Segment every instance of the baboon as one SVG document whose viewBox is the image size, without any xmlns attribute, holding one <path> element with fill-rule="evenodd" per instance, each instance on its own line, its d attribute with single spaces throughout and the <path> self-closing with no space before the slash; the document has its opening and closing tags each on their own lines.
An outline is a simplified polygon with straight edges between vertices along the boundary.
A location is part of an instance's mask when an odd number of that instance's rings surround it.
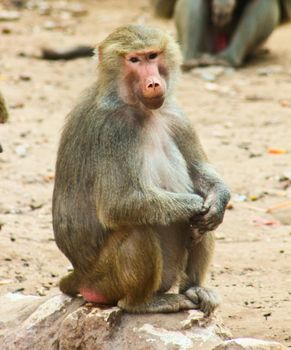
<svg viewBox="0 0 291 350">
<path fill-rule="evenodd" d="M 157 0 L 154 7 L 156 14 L 166 17 L 167 12 L 174 13 L 175 20 L 178 34 L 178 38 L 181 45 L 184 59 L 183 66 L 184 69 L 190 69 L 199 65 L 208 65 L 213 64 L 230 65 L 236 67 L 241 66 L 249 56 L 255 52 L 259 47 L 270 35 L 278 25 L 287 21 L 291 20 L 291 0 L 181 0 L 177 0 L 173 11 L 173 3 L 166 0 Z M 158 9 L 162 7 L 164 10 L 163 12 Z"/>
<path fill-rule="evenodd" d="M 115 304 L 129 312 L 172 312 L 184 309 L 199 308 L 209 315 L 216 307 L 219 302 L 214 292 L 204 287 L 205 277 L 214 248 L 214 229 L 222 222 L 230 191 L 209 163 L 191 123 L 175 102 L 174 93 L 175 84 L 179 74 L 180 58 L 179 47 L 171 37 L 162 30 L 141 26 L 129 25 L 115 30 L 99 46 L 98 78 L 96 82 L 68 116 L 61 138 L 57 157 L 53 201 L 53 226 L 57 245 L 72 263 L 74 270 L 60 281 L 60 290 L 70 295 L 81 294 L 87 301 L 104 304 Z M 164 293 L 179 282 L 179 294 Z"/>
</svg>

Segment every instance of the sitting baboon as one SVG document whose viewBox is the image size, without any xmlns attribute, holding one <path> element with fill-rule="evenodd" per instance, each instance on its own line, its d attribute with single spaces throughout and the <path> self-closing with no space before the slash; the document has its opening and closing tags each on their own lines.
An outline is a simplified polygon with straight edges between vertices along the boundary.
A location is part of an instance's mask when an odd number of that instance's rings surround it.
<svg viewBox="0 0 291 350">
<path fill-rule="evenodd" d="M 68 117 L 61 139 L 57 159 L 53 200 L 53 221 L 56 243 L 72 263 L 74 271 L 61 280 L 60 287 L 63 292 L 72 295 L 81 294 L 88 302 L 115 304 L 130 312 L 171 312 L 183 309 L 199 308 L 208 314 L 214 310 L 218 303 L 216 295 L 203 285 L 214 247 L 214 229 L 222 222 L 229 195 L 228 189 L 209 163 L 191 123 L 177 105 L 174 98 L 174 88 L 180 65 L 179 47 L 169 35 L 158 29 L 132 25 L 120 28 L 111 33 L 99 46 L 98 80 L 88 91 L 87 95 L 73 110 Z M 178 294 L 165 294 L 177 281 L 180 285 Z"/>
</svg>

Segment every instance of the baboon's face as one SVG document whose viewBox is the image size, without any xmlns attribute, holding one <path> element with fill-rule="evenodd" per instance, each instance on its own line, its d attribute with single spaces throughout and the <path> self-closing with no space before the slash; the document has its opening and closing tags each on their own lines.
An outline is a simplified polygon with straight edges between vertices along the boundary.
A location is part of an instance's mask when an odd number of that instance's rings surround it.
<svg viewBox="0 0 291 350">
<path fill-rule="evenodd" d="M 122 88 L 127 90 L 125 95 L 130 98 L 134 95 L 147 109 L 158 109 L 163 105 L 167 88 L 167 82 L 168 70 L 167 70 L 163 53 L 155 50 L 145 50 L 141 51 L 130 52 L 124 56 L 124 75 L 125 83 Z M 135 100 L 132 97 L 131 100 Z"/>
</svg>

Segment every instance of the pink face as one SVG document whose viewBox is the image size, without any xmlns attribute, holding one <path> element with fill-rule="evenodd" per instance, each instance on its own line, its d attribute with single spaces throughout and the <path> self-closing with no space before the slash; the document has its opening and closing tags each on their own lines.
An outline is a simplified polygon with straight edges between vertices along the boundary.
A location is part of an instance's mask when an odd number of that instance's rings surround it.
<svg viewBox="0 0 291 350">
<path fill-rule="evenodd" d="M 124 56 L 124 72 L 125 86 L 122 87 L 126 90 L 123 94 L 126 98 L 128 103 L 134 103 L 138 101 L 142 103 L 147 109 L 157 109 L 161 107 L 164 101 L 167 87 L 167 81 L 168 71 L 166 67 L 163 53 L 153 50 L 145 50 L 141 51 L 131 52 Z"/>
</svg>

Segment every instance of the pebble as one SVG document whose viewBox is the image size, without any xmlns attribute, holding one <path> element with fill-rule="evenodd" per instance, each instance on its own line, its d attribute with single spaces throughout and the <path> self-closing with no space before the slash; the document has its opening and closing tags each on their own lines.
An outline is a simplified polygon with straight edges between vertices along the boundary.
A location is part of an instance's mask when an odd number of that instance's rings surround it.
<svg viewBox="0 0 291 350">
<path fill-rule="evenodd" d="M 0 14 L 0 21 L 13 21 L 18 20 L 20 19 L 20 15 L 18 11 L 1 11 Z"/>
<path fill-rule="evenodd" d="M 16 147 L 15 151 L 18 156 L 22 158 L 25 158 L 27 155 L 27 145 L 20 145 Z"/>
<path fill-rule="evenodd" d="M 236 202 L 243 202 L 247 200 L 247 197 L 244 195 L 239 194 L 235 194 L 233 197 L 233 201 Z"/>
<path fill-rule="evenodd" d="M 204 80 L 209 82 L 213 82 L 217 80 L 217 78 L 223 74 L 224 74 L 225 70 L 225 68 L 220 66 L 211 66 L 213 67 L 200 68 L 196 68 L 192 70 L 192 73 L 199 76 Z"/>
<path fill-rule="evenodd" d="M 19 75 L 19 79 L 23 81 L 30 81 L 31 79 L 31 75 L 28 73 L 22 73 Z"/>
<path fill-rule="evenodd" d="M 268 66 L 262 67 L 257 69 L 257 75 L 262 76 L 266 76 L 274 74 L 282 73 L 283 71 L 283 67 L 278 65 L 273 65 L 275 66 Z"/>
</svg>

